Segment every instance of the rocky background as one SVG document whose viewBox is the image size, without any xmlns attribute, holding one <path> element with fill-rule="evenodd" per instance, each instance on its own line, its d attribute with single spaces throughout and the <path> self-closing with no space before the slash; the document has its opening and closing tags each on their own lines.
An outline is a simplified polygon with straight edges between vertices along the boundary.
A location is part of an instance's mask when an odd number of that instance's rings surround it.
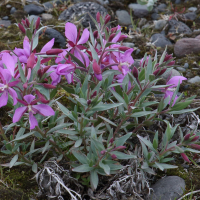
<svg viewBox="0 0 200 200">
<path fill-rule="evenodd" d="M 14 47 L 22 47 L 23 41 L 23 36 L 16 24 L 29 15 L 30 19 L 36 21 L 39 16 L 41 19 L 41 25 L 48 26 L 40 36 L 40 44 L 39 48 L 52 38 L 55 38 L 56 45 L 53 47 L 66 48 L 66 39 L 64 35 L 64 30 L 65 22 L 69 21 L 74 23 L 79 27 L 87 27 L 90 25 L 95 28 L 94 24 L 87 13 L 88 12 L 95 18 L 98 11 L 103 15 L 109 13 L 112 17 L 113 24 L 111 26 L 121 25 L 128 37 L 123 44 L 129 47 L 134 48 L 133 57 L 135 61 L 134 65 L 138 68 L 140 60 L 146 52 L 150 55 L 154 55 L 156 49 L 160 55 L 167 45 L 167 50 L 168 54 L 173 54 L 176 59 L 176 64 L 171 74 L 163 75 L 163 82 L 165 82 L 169 75 L 174 76 L 181 75 L 185 76 L 188 80 L 182 84 L 180 90 L 186 96 L 197 95 L 195 102 L 192 106 L 196 107 L 200 105 L 200 33 L 200 0 L 158 0 L 151 12 L 148 11 L 146 5 L 141 5 L 137 4 L 136 0 L 93 0 L 89 1 L 81 0 L 55 0 L 51 1 L 43 0 L 0 0 L 0 51 L 7 49 L 14 49 Z M 197 166 L 184 163 L 182 159 L 177 158 L 178 169 L 169 170 L 163 173 L 159 173 L 152 181 L 151 187 L 154 189 L 154 194 L 150 197 L 146 196 L 145 199 L 152 199 L 156 200 L 161 195 L 161 200 L 166 200 L 178 198 L 185 193 L 200 189 L 200 171 Z M 36 194 L 38 191 L 38 187 L 34 178 L 32 179 L 34 175 L 29 167 L 21 166 L 10 169 L 4 167 L 0 167 L 0 199 L 19 200 L 24 199 L 36 199 Z M 0 121 L 4 124 L 8 123 L 8 119 L 5 116 L 7 110 L 0 109 Z M 7 163 L 10 158 L 4 154 L 0 154 L 0 163 Z M 194 200 L 198 198 L 198 192 L 193 196 Z M 165 175 L 169 175 L 161 180 Z M 134 199 L 130 197 L 129 200 Z"/>
</svg>

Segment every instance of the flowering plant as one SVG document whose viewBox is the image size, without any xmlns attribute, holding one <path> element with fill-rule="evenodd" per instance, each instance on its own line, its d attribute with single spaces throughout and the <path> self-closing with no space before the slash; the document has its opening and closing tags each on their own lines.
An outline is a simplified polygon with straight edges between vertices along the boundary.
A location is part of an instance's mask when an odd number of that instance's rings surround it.
<svg viewBox="0 0 200 200">
<path fill-rule="evenodd" d="M 120 159 L 131 159 L 140 160 L 139 165 L 144 172 L 155 173 L 152 168 L 166 169 L 176 167 L 165 163 L 173 159 L 167 157 L 172 153 L 180 153 L 184 160 L 189 161 L 185 151 L 198 152 L 199 147 L 198 143 L 199 133 L 193 132 L 185 136 L 181 135 L 181 142 L 171 142 L 178 125 L 173 127 L 167 122 L 167 127 L 160 146 L 157 131 L 152 142 L 139 135 L 139 131 L 144 127 L 148 127 L 158 119 L 161 114 L 180 114 L 193 111 L 196 109 L 185 109 L 195 97 L 190 97 L 182 101 L 182 95 L 177 96 L 180 84 L 185 78 L 181 76 L 174 77 L 168 81 L 166 85 L 156 85 L 161 75 L 170 69 L 174 62 L 171 55 L 167 55 L 165 50 L 158 63 L 157 52 L 154 58 L 145 55 L 139 68 L 131 67 L 134 62 L 132 55 L 133 49 L 123 46 L 122 42 L 127 36 L 121 32 L 121 27 L 108 28 L 110 17 L 108 14 L 103 18 L 98 12 L 96 20 L 92 18 L 96 25 L 97 30 L 93 32 L 92 29 L 84 29 L 81 36 L 81 30 L 77 30 L 75 25 L 68 22 L 65 26 L 65 34 L 68 41 L 66 49 L 53 49 L 54 39 L 50 41 L 37 53 L 38 37 L 43 27 L 39 29 L 40 22 L 39 17 L 35 24 L 27 19 L 18 25 L 22 33 L 26 34 L 23 43 L 23 49 L 16 48 L 12 51 L 5 50 L 0 53 L 0 106 L 10 105 L 12 109 L 9 113 L 13 123 L 6 128 L 0 125 L 1 136 L 4 140 L 4 148 L 3 153 L 14 155 L 10 163 L 2 165 L 10 167 L 23 164 L 29 165 L 35 173 L 43 167 L 43 163 L 53 151 L 56 162 L 63 160 L 67 161 L 69 168 L 74 172 L 87 174 L 90 178 L 91 189 L 95 190 L 99 183 L 99 176 L 107 176 L 116 173 L 123 168 Z M 141 142 L 143 155 L 142 161 L 135 152 L 131 151 L 129 147 L 137 137 Z M 55 97 L 60 87 L 69 93 L 67 105 L 63 105 Z M 165 95 L 159 102 L 151 98 L 157 92 L 161 92 Z M 12 134 L 8 137 L 8 130 L 12 130 Z"/>
</svg>

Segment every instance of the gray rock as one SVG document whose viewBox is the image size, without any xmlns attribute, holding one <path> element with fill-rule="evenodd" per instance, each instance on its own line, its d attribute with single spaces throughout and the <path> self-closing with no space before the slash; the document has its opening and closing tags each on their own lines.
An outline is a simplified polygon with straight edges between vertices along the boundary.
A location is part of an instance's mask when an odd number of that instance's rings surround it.
<svg viewBox="0 0 200 200">
<path fill-rule="evenodd" d="M 169 39 L 168 39 L 162 34 L 156 33 L 158 34 L 153 34 L 150 40 L 152 44 L 153 43 L 154 43 L 156 47 L 160 47 L 165 48 L 167 44 L 168 45 L 172 45 L 172 44 Z"/>
<path fill-rule="evenodd" d="M 179 73 L 176 69 L 172 69 L 172 70 L 167 71 L 162 75 L 161 76 L 162 78 L 166 80 L 171 78 L 175 76 L 181 76 L 180 71 Z"/>
<path fill-rule="evenodd" d="M 45 32 L 45 35 L 51 40 L 53 38 L 55 38 L 55 42 L 58 43 L 61 48 L 66 48 L 66 39 L 61 33 L 56 30 L 51 28 L 47 28 Z"/>
<path fill-rule="evenodd" d="M 167 5 L 163 3 L 157 6 L 157 10 L 160 12 L 164 12 L 166 10 L 167 6 Z"/>
<path fill-rule="evenodd" d="M 195 38 L 183 38 L 179 40 L 178 40 L 175 45 L 174 48 L 174 52 L 177 57 L 183 57 L 188 54 L 194 53 L 195 54 L 199 54 L 200 52 L 200 40 Z"/>
<path fill-rule="evenodd" d="M 0 26 L 4 27 L 8 28 L 7 27 L 11 25 L 11 21 L 9 20 L 0 20 Z"/>
<path fill-rule="evenodd" d="M 80 2 L 82 3 L 78 3 L 68 8 L 60 14 L 58 20 L 71 21 L 75 19 L 77 20 L 82 19 L 81 22 L 84 27 L 88 27 L 90 23 L 93 29 L 94 27 L 95 29 L 95 25 L 94 23 L 90 17 L 87 13 L 89 12 L 93 17 L 94 18 L 96 19 L 96 15 L 98 11 L 99 13 L 100 11 L 101 15 L 105 15 L 107 14 L 107 10 L 102 6 L 101 5 L 94 2 Z"/>
<path fill-rule="evenodd" d="M 137 55 L 142 51 L 139 49 L 137 49 L 135 53 L 135 55 Z"/>
<path fill-rule="evenodd" d="M 160 30 L 164 28 L 167 23 L 167 21 L 165 20 L 157 20 L 159 21 L 154 21 L 154 27 L 156 30 Z"/>
<path fill-rule="evenodd" d="M 185 63 L 184 66 L 184 68 L 187 68 L 185 69 L 189 68 L 189 64 L 187 63 Z"/>
<path fill-rule="evenodd" d="M 26 0 L 26 2 L 30 3 L 34 2 L 38 2 L 39 4 L 39 0 Z"/>
<path fill-rule="evenodd" d="M 191 7 L 187 10 L 191 12 L 196 12 L 197 11 L 197 7 Z"/>
<path fill-rule="evenodd" d="M 180 4 L 181 2 L 181 0 L 176 0 L 175 3 L 176 4 Z"/>
<path fill-rule="evenodd" d="M 129 47 L 132 48 L 136 45 L 134 43 L 124 42 L 123 41 L 123 46 Z"/>
<path fill-rule="evenodd" d="M 10 18 L 7 16 L 5 16 L 1 19 L 4 20 L 8 20 Z"/>
<path fill-rule="evenodd" d="M 51 0 L 53 1 L 49 1 L 42 4 L 44 7 L 45 11 L 48 11 L 52 9 L 54 4 L 58 5 L 64 2 L 67 2 L 69 0 Z"/>
<path fill-rule="evenodd" d="M 155 13 L 154 12 L 151 16 L 152 19 L 154 20 L 158 20 L 160 16 L 159 14 Z"/>
<path fill-rule="evenodd" d="M 16 8 L 14 7 L 12 7 L 10 11 L 10 14 L 14 14 L 16 12 Z"/>
<path fill-rule="evenodd" d="M 7 3 L 6 8 L 8 8 L 8 9 L 12 7 L 9 3 L 8 5 Z"/>
<path fill-rule="evenodd" d="M 144 10 L 148 11 L 147 8 L 147 6 L 146 5 L 142 5 L 134 3 L 131 3 L 131 5 L 130 3 L 128 7 L 133 10 L 136 10 L 134 9 L 139 10 Z"/>
<path fill-rule="evenodd" d="M 147 10 L 138 9 L 134 9 L 134 16 L 139 17 L 137 18 L 142 18 L 147 16 L 149 13 Z"/>
<path fill-rule="evenodd" d="M 53 15 L 52 15 L 48 13 L 43 13 L 41 16 L 42 20 L 47 21 L 53 19 Z"/>
<path fill-rule="evenodd" d="M 183 15 L 186 19 L 194 21 L 192 20 L 195 20 L 197 15 L 195 14 L 197 13 L 191 12 L 189 13 L 187 13 Z"/>
<path fill-rule="evenodd" d="M 154 192 L 146 198 L 144 199 L 148 200 L 174 200 L 178 198 L 184 193 L 185 189 L 185 181 L 181 178 L 177 176 L 168 176 L 159 180 L 153 185 L 150 187 L 152 188 Z"/>
<path fill-rule="evenodd" d="M 198 76 L 196 76 L 188 80 L 189 83 L 195 83 L 200 82 L 200 77 Z"/>
<path fill-rule="evenodd" d="M 28 13 L 30 15 L 37 15 L 41 14 L 45 11 L 43 7 L 33 4 L 28 4 L 30 5 L 25 5 L 24 7 L 24 11 Z"/>
<path fill-rule="evenodd" d="M 182 22 L 172 19 L 173 20 L 168 21 L 169 27 L 170 27 L 168 31 L 168 33 L 183 33 L 187 34 L 192 33 L 191 29 L 185 24 Z"/>
<path fill-rule="evenodd" d="M 39 17 L 40 16 L 34 15 L 30 15 L 29 18 L 31 23 L 32 19 L 34 22 L 35 23 Z"/>
<path fill-rule="evenodd" d="M 139 28 L 140 27 L 144 26 L 147 21 L 147 19 L 145 18 L 141 18 L 138 24 Z"/>
<path fill-rule="evenodd" d="M 131 25 L 131 19 L 129 13 L 125 10 L 117 10 L 116 13 L 116 17 L 117 15 L 119 25 L 123 25 L 126 26 Z"/>
<path fill-rule="evenodd" d="M 183 67 L 176 67 L 177 70 L 181 72 L 185 72 L 187 70 Z"/>
</svg>

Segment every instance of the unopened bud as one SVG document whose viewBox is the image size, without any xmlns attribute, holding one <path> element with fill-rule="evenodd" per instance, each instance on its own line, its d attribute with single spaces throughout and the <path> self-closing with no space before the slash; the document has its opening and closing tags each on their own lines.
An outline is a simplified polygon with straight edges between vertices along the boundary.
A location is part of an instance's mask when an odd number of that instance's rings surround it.
<svg viewBox="0 0 200 200">
<path fill-rule="evenodd" d="M 26 25 L 26 21 L 22 19 L 21 22 L 25 27 Z"/>
<path fill-rule="evenodd" d="M 96 39 L 98 36 L 98 31 L 96 29 L 93 33 L 94 38 Z"/>
<path fill-rule="evenodd" d="M 55 89 L 56 87 L 56 86 L 49 84 L 43 83 L 43 86 L 48 89 Z"/>
<path fill-rule="evenodd" d="M 35 61 L 35 54 L 33 53 L 32 52 L 27 61 L 27 67 L 32 69 L 34 67 Z"/>
<path fill-rule="evenodd" d="M 115 33 L 116 32 L 118 27 L 113 27 L 115 28 L 111 28 L 111 33 Z"/>
<path fill-rule="evenodd" d="M 110 21 L 111 17 L 108 13 L 105 18 L 105 25 Z"/>
<path fill-rule="evenodd" d="M 114 147 L 113 151 L 116 150 L 126 149 L 126 146 L 119 146 L 115 148 Z"/>
<path fill-rule="evenodd" d="M 117 34 L 113 33 L 109 36 L 108 42 L 111 42 L 115 36 Z"/>
<path fill-rule="evenodd" d="M 46 71 L 52 66 L 47 66 L 43 68 L 43 72 L 46 73 Z"/>
<path fill-rule="evenodd" d="M 63 50 L 59 49 L 51 49 L 47 51 L 46 50 L 46 55 L 56 55 L 63 52 Z"/>
<path fill-rule="evenodd" d="M 138 69 L 134 66 L 132 71 L 133 75 L 137 80 L 138 77 Z"/>
<path fill-rule="evenodd" d="M 27 82 L 23 84 L 23 88 L 26 89 L 27 89 L 28 85 Z"/>
<path fill-rule="evenodd" d="M 200 150 L 200 145 L 196 144 L 191 144 L 190 146 L 195 149 Z"/>
<path fill-rule="evenodd" d="M 100 12 L 97 12 L 96 17 L 97 22 L 100 23 Z"/>
<path fill-rule="evenodd" d="M 190 136 L 190 132 L 189 134 L 185 135 L 184 140 L 185 141 L 189 140 Z"/>
<path fill-rule="evenodd" d="M 89 99 L 87 102 L 88 106 L 89 105 L 91 104 L 91 100 Z"/>
<path fill-rule="evenodd" d="M 25 19 L 26 25 L 29 29 L 30 26 L 30 23 L 28 19 L 27 18 Z"/>
<path fill-rule="evenodd" d="M 43 75 L 43 73 L 41 69 L 40 68 L 37 72 L 38 75 L 41 79 Z"/>
<path fill-rule="evenodd" d="M 110 143 L 112 144 L 114 142 L 114 138 L 111 138 L 109 142 Z"/>
<path fill-rule="evenodd" d="M 117 42 L 121 42 L 122 41 L 126 38 L 128 37 L 125 35 L 121 35 L 118 40 Z"/>
<path fill-rule="evenodd" d="M 95 97 L 97 95 L 97 91 L 93 91 L 95 92 L 91 95 L 91 98 Z"/>
<path fill-rule="evenodd" d="M 101 153 L 101 155 L 105 155 L 106 151 L 104 150 L 102 150 Z"/>
<path fill-rule="evenodd" d="M 40 22 L 40 17 L 38 17 L 35 23 L 35 29 L 37 30 L 39 28 Z"/>
<path fill-rule="evenodd" d="M 18 25 L 18 26 L 22 33 L 25 34 L 26 32 L 24 26 L 23 28 L 23 24 L 22 26 L 19 22 Z"/>
<path fill-rule="evenodd" d="M 161 70 L 160 66 L 159 68 L 152 73 L 156 76 L 160 76 L 165 73 L 166 69 L 166 68 Z"/>
<path fill-rule="evenodd" d="M 130 47 L 122 46 L 118 48 L 120 51 L 125 51 L 129 49 L 130 49 Z"/>
<path fill-rule="evenodd" d="M 199 136 L 196 136 L 190 141 L 193 142 L 199 139 Z"/>
<path fill-rule="evenodd" d="M 117 159 L 117 156 L 114 154 L 111 155 L 112 159 Z"/>
<path fill-rule="evenodd" d="M 190 161 L 186 155 L 185 153 L 181 153 L 182 158 L 187 162 L 191 162 Z"/>
</svg>

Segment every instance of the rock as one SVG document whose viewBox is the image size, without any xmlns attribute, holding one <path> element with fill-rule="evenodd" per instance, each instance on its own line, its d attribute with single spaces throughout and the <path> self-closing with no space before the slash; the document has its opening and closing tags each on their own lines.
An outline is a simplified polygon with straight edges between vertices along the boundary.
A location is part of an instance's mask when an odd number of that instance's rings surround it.
<svg viewBox="0 0 200 200">
<path fill-rule="evenodd" d="M 174 52 L 177 57 L 183 57 L 188 54 L 194 53 L 195 54 L 199 54 L 200 52 L 200 40 L 195 38 L 183 38 L 179 40 L 178 40 L 175 45 L 174 48 Z"/>
<path fill-rule="evenodd" d="M 34 15 L 30 15 L 29 18 L 31 22 L 33 19 L 34 23 L 35 23 L 39 17 L 40 16 Z"/>
<path fill-rule="evenodd" d="M 134 16 L 137 16 L 135 17 L 141 18 L 145 17 L 150 13 L 146 10 L 139 9 L 135 9 L 134 12 Z"/>
<path fill-rule="evenodd" d="M 7 3 L 6 8 L 8 8 L 8 9 L 12 7 L 9 3 L 8 5 Z"/>
<path fill-rule="evenodd" d="M 126 26 L 131 25 L 131 19 L 129 13 L 125 10 L 117 10 L 116 13 L 116 17 L 117 15 L 119 25 L 123 25 Z"/>
<path fill-rule="evenodd" d="M 166 80 L 169 78 L 169 79 L 175 76 L 181 76 L 180 71 L 179 73 L 176 69 L 172 69 L 170 72 L 170 70 L 165 72 L 163 75 L 161 75 L 162 78 Z"/>
<path fill-rule="evenodd" d="M 195 37 L 195 39 L 199 39 L 200 41 L 200 35 L 199 35 Z"/>
<path fill-rule="evenodd" d="M 187 70 L 183 67 L 176 67 L 177 70 L 181 72 L 185 72 Z"/>
<path fill-rule="evenodd" d="M 5 16 L 1 19 L 4 20 L 8 20 L 10 18 L 7 16 Z"/>
<path fill-rule="evenodd" d="M 168 39 L 162 34 L 156 33 L 158 34 L 153 34 L 151 37 L 150 41 L 152 42 L 150 43 L 154 43 L 156 47 L 160 47 L 165 48 L 167 44 L 168 45 L 172 45 L 172 44 L 169 39 Z"/>
<path fill-rule="evenodd" d="M 169 21 L 168 20 L 169 27 L 170 27 L 168 31 L 168 33 L 183 33 L 188 34 L 192 33 L 191 29 L 185 24 L 183 22 L 177 21 L 173 19 Z"/>
<path fill-rule="evenodd" d="M 45 11 L 43 7 L 33 4 L 28 4 L 30 5 L 25 5 L 24 7 L 24 11 L 28 13 L 30 15 L 37 15 L 41 14 Z"/>
<path fill-rule="evenodd" d="M 93 17 L 94 18 L 96 19 L 96 16 L 97 12 L 100 12 L 102 16 L 103 15 L 106 16 L 104 15 L 108 14 L 106 9 L 102 6 L 94 2 L 81 2 L 83 3 L 78 3 L 68 8 L 60 14 L 58 20 L 71 21 L 74 19 L 78 20 L 82 19 L 82 21 L 81 22 L 84 27 L 88 27 L 90 23 L 93 29 L 94 27 L 95 29 L 95 25 L 94 23 L 90 17 L 87 13 L 89 12 Z"/>
<path fill-rule="evenodd" d="M 159 14 L 155 13 L 154 12 L 151 16 L 152 19 L 154 20 L 158 20 L 160 16 Z"/>
<path fill-rule="evenodd" d="M 134 43 L 124 42 L 123 41 L 123 46 L 129 47 L 132 48 L 136 45 Z"/>
<path fill-rule="evenodd" d="M 167 21 L 165 20 L 157 20 L 159 21 L 154 21 L 154 27 L 156 30 L 160 30 L 164 28 L 167 23 Z"/>
<path fill-rule="evenodd" d="M 6 28 L 11 25 L 11 21 L 9 20 L 0 20 L 0 27 L 6 27 Z"/>
<path fill-rule="evenodd" d="M 14 7 L 12 7 L 10 11 L 10 14 L 14 14 L 16 12 L 16 8 Z"/>
<path fill-rule="evenodd" d="M 181 0 L 176 0 L 175 3 L 176 4 L 180 4 L 181 2 Z"/>
<path fill-rule="evenodd" d="M 197 7 L 191 7 L 187 10 L 191 12 L 196 12 L 197 11 Z"/>
<path fill-rule="evenodd" d="M 135 53 L 135 55 L 137 55 L 142 51 L 139 49 L 137 49 Z"/>
<path fill-rule="evenodd" d="M 58 5 L 64 2 L 67 2 L 69 0 L 51 0 L 53 1 L 49 1 L 42 4 L 44 7 L 45 11 L 50 11 L 53 7 L 54 4 Z"/>
<path fill-rule="evenodd" d="M 47 21 L 53 19 L 53 15 L 46 13 L 44 13 L 41 15 L 42 19 L 42 20 Z"/>
<path fill-rule="evenodd" d="M 166 10 L 167 6 L 165 3 L 161 3 L 163 4 L 158 5 L 156 9 L 160 12 L 164 12 Z"/>
<path fill-rule="evenodd" d="M 174 200 L 179 198 L 184 193 L 185 189 L 185 181 L 181 178 L 177 176 L 168 176 L 159 180 L 153 185 L 150 187 L 153 189 L 153 193 L 147 196 L 146 200 Z"/>
<path fill-rule="evenodd" d="M 56 30 L 51 28 L 47 28 L 45 32 L 45 34 L 50 40 L 54 38 L 55 38 L 55 42 L 60 44 L 58 45 L 62 48 L 66 48 L 66 39 L 61 33 Z"/>
<path fill-rule="evenodd" d="M 131 3 L 131 5 L 130 3 L 128 7 L 133 10 L 144 10 L 148 11 L 147 8 L 147 6 L 146 5 L 142 5 L 134 3 Z"/>
<path fill-rule="evenodd" d="M 189 83 L 195 83 L 200 82 L 200 77 L 198 76 L 196 76 L 188 80 Z"/>
<path fill-rule="evenodd" d="M 39 4 L 39 0 L 27 0 L 25 1 L 31 3 L 34 2 L 38 2 Z"/>
<path fill-rule="evenodd" d="M 2 186 L 0 186 L 0 199 L 3 200 L 23 200 L 21 199 L 25 200 L 29 200 L 29 198 L 22 192 L 14 189 L 6 188 Z"/>
<path fill-rule="evenodd" d="M 186 19 L 191 20 L 192 20 L 192 21 L 196 19 L 196 13 L 192 12 L 188 13 L 187 13 L 183 15 Z"/>
<path fill-rule="evenodd" d="M 189 68 L 189 64 L 187 63 L 185 63 L 184 66 L 185 69 Z"/>
<path fill-rule="evenodd" d="M 144 26 L 147 21 L 147 19 L 145 18 L 141 18 L 138 24 L 139 28 L 140 27 Z"/>
</svg>

